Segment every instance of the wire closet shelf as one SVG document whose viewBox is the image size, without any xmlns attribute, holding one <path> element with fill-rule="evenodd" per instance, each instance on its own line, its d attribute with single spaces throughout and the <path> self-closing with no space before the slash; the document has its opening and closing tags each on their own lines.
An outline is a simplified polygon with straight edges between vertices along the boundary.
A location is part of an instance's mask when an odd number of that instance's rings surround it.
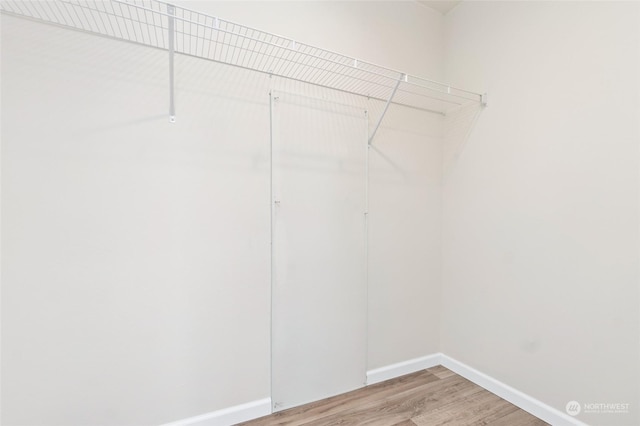
<svg viewBox="0 0 640 426">
<path fill-rule="evenodd" d="M 170 51 L 171 86 L 173 86 L 173 53 L 187 55 L 362 96 L 414 108 L 444 114 L 470 104 L 484 104 L 484 95 L 452 87 L 446 84 L 410 75 L 249 27 L 179 6 L 155 0 L 47 0 L 43 1 L 3 0 L 0 4 L 0 10 L 4 13 L 32 19 L 107 37 Z"/>
</svg>

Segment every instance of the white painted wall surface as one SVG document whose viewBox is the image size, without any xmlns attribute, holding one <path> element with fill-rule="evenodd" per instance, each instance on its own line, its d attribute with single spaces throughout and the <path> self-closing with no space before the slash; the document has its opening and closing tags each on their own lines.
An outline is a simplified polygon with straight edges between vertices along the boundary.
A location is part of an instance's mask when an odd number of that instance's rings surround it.
<svg viewBox="0 0 640 426">
<path fill-rule="evenodd" d="M 398 108 L 390 110 L 370 149 L 369 238 L 369 348 L 368 370 L 374 369 L 438 352 L 441 278 L 441 230 L 442 116 Z"/>
<path fill-rule="evenodd" d="M 438 352 L 441 278 L 441 223 L 442 117 L 392 105 L 370 151 L 369 226 L 369 265 L 368 272 L 369 292 L 368 369 L 373 369 Z M 405 72 L 443 81 L 443 16 L 438 12 L 415 1 L 341 2 L 225 2 L 219 3 L 193 2 L 193 7 L 219 13 L 227 18 L 278 33 L 284 33 L 293 38 Z M 372 130 L 383 107 L 378 101 L 361 104 L 369 109 Z M 362 102 L 350 97 L 341 96 L 343 102 Z"/>
<path fill-rule="evenodd" d="M 273 90 L 271 106 L 273 169 L 273 245 L 271 362 L 272 368 L 271 398 L 275 412 L 361 388 L 365 382 L 367 351 L 367 310 L 365 201 L 366 197 L 366 162 L 368 123 L 366 109 Z"/>
<path fill-rule="evenodd" d="M 309 95 L 335 97 L 349 103 L 367 105 L 373 118 L 382 105 L 336 95 L 196 60 L 177 57 L 177 124 L 169 125 L 167 115 L 167 61 L 165 53 L 13 18 L 2 19 L 2 423 L 14 425 L 159 424 L 269 397 L 270 269 L 269 249 L 268 86 Z M 437 309 L 421 309 L 415 300 L 425 300 L 439 279 L 439 190 L 434 155 L 439 155 L 435 131 L 423 123 L 407 129 L 393 129 L 399 122 L 424 117 L 392 107 L 371 159 L 372 245 L 387 245 L 370 255 L 371 310 L 377 317 L 369 326 L 369 368 L 413 358 L 437 348 Z M 442 77 L 442 16 L 413 2 L 299 3 L 193 2 L 192 7 L 415 74 Z M 408 252 L 389 252 L 394 247 Z"/>
<path fill-rule="evenodd" d="M 2 237 L 2 424 L 86 425 L 91 424 L 133 425 L 158 424 L 265 397 L 269 392 L 269 200 L 267 79 L 191 59 L 177 59 L 180 120 L 170 126 L 167 115 L 166 54 L 159 52 L 12 18 L 3 18 Z M 233 125 L 251 116 L 251 126 Z"/>
<path fill-rule="evenodd" d="M 631 414 L 581 414 L 577 417 L 590 425 L 640 425 L 640 378 L 638 270 L 638 202 L 640 75 L 640 3 L 624 2 L 463 2 L 445 17 L 446 78 L 453 84 L 489 91 L 489 107 L 482 112 L 466 141 L 464 135 L 475 115 L 472 111 L 448 124 L 444 179 L 442 352 L 461 361 L 562 411 L 571 399 L 583 403 L 630 403 Z"/>
</svg>

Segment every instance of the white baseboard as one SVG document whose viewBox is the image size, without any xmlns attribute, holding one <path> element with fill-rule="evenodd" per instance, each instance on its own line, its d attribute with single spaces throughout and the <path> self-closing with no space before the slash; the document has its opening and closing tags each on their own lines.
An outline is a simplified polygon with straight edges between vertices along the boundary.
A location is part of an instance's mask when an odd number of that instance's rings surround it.
<svg viewBox="0 0 640 426">
<path fill-rule="evenodd" d="M 441 353 L 437 353 L 413 359 L 375 369 L 366 372 L 367 379 L 366 384 L 369 385 L 377 383 L 397 377 L 419 371 L 424 369 L 433 367 L 441 364 L 440 360 L 441 356 Z"/>
<path fill-rule="evenodd" d="M 459 375 L 476 384 L 550 424 L 556 426 L 587 426 L 586 424 L 573 417 L 542 402 L 465 364 L 454 359 L 444 354 L 440 354 L 441 360 L 440 364 Z"/>
<path fill-rule="evenodd" d="M 262 399 L 200 415 L 168 423 L 161 426 L 228 426 L 258 418 L 272 413 L 270 397 Z"/>
<path fill-rule="evenodd" d="M 588 426 L 583 422 L 479 371 L 442 353 L 437 353 L 371 370 L 367 372 L 367 385 L 373 384 L 436 366 L 441 365 L 470 381 L 521 408 L 546 422 L 555 426 Z M 254 419 L 271 414 L 271 398 L 262 399 L 174 422 L 168 423 L 161 426 L 227 426 Z"/>
</svg>

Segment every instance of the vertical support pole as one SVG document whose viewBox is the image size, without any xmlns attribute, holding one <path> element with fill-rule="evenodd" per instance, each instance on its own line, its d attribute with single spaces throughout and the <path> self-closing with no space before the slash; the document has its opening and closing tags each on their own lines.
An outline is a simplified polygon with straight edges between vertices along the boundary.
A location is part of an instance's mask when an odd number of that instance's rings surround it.
<svg viewBox="0 0 640 426">
<path fill-rule="evenodd" d="M 369 162 L 371 145 L 369 143 L 368 129 L 369 127 L 369 116 L 368 111 L 364 111 L 366 122 L 366 136 L 363 141 L 365 145 L 365 200 L 364 223 L 364 245 L 365 257 L 364 261 L 365 267 L 364 273 L 366 297 L 366 322 L 366 346 L 365 365 L 369 366 L 369 350 L 370 346 L 369 331 L 370 318 L 369 299 L 369 218 Z M 365 373 L 364 381 L 363 385 L 367 385 L 367 378 Z"/>
<path fill-rule="evenodd" d="M 371 135 L 368 142 L 370 145 L 373 140 L 390 105 L 397 91 L 400 84 L 405 77 L 405 74 L 401 74 L 401 75 L 397 82 L 390 96 L 385 105 L 383 110 Z"/>
<path fill-rule="evenodd" d="M 275 232 L 274 225 L 275 212 L 274 195 L 274 172 L 273 149 L 273 94 L 271 89 L 269 95 L 269 164 L 270 180 L 269 184 L 270 190 L 270 341 L 270 391 L 273 396 L 273 369 L 274 371 L 273 362 L 274 357 L 273 342 L 273 318 L 274 296 L 275 275 L 274 272 L 274 254 L 275 250 L 274 245 Z M 272 401 L 271 413 L 273 413 L 277 408 L 277 401 Z"/>
<path fill-rule="evenodd" d="M 175 6 L 169 4 L 167 7 L 167 11 L 169 16 L 168 21 L 168 39 L 169 61 L 169 121 L 173 124 L 175 121 L 175 114 L 174 91 L 174 64 L 175 42 L 175 18 L 173 17 L 175 14 Z"/>
</svg>

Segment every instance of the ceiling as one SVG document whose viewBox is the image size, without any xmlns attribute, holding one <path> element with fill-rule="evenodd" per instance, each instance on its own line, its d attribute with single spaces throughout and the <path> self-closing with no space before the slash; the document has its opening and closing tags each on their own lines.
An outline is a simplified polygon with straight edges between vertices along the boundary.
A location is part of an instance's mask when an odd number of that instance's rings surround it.
<svg viewBox="0 0 640 426">
<path fill-rule="evenodd" d="M 419 3 L 429 7 L 438 11 L 443 14 L 447 13 L 461 2 L 461 0 L 451 0 L 431 1 L 419 0 Z"/>
</svg>

